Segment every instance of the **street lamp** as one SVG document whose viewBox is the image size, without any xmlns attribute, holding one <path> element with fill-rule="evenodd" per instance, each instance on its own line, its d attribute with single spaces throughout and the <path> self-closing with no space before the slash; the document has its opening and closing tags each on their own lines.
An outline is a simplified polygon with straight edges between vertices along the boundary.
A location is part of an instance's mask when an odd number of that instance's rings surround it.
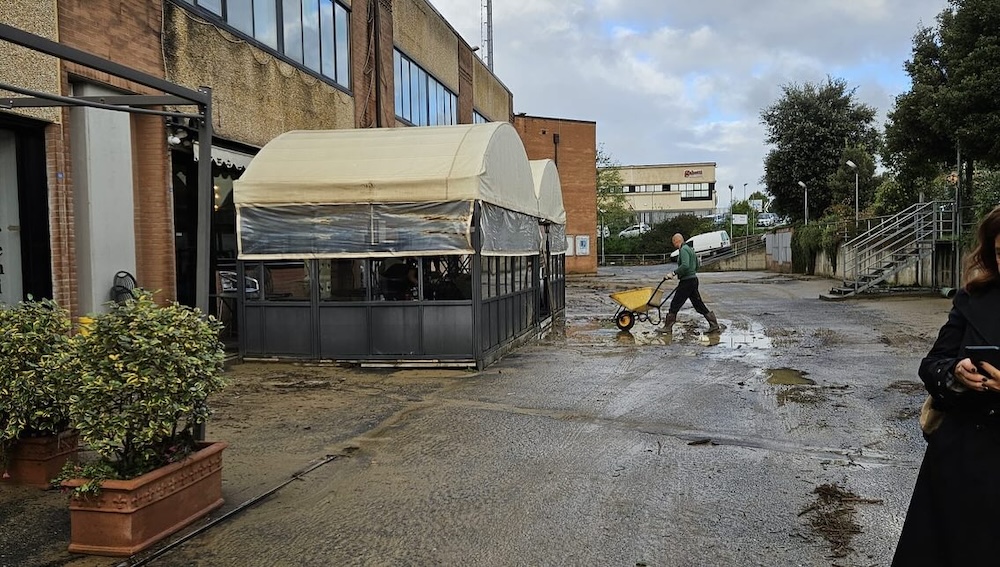
<svg viewBox="0 0 1000 567">
<path fill-rule="evenodd" d="M 728 187 L 730 191 L 730 214 L 729 212 L 730 220 L 730 230 L 729 234 L 731 239 L 733 236 L 733 186 L 731 183 Z"/>
<path fill-rule="evenodd" d="M 606 226 L 603 220 L 603 215 L 599 209 L 599 225 L 598 229 L 600 238 L 600 264 L 605 266 L 605 230 L 607 230 Z"/>
<path fill-rule="evenodd" d="M 857 226 L 859 219 L 859 201 L 858 178 L 858 168 L 856 164 L 851 160 L 847 160 L 846 165 L 853 169 L 855 174 L 855 222 Z"/>
<path fill-rule="evenodd" d="M 806 184 L 801 181 L 797 181 L 798 185 L 803 188 L 805 192 L 804 195 L 804 215 L 805 225 L 808 225 L 808 189 Z"/>
<path fill-rule="evenodd" d="M 752 234 L 755 230 L 755 223 L 752 217 L 754 211 L 750 208 L 748 199 L 747 194 L 747 187 L 748 183 L 743 183 L 743 192 L 744 200 L 748 206 L 748 219 L 747 232 Z"/>
</svg>

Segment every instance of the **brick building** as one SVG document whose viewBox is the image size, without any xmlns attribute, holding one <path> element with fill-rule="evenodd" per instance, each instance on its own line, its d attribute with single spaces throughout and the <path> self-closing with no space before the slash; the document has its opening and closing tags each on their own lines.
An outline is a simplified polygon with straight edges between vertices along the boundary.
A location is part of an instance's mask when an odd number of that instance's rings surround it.
<svg viewBox="0 0 1000 567">
<path fill-rule="evenodd" d="M 76 314 L 100 309 L 119 269 L 135 274 L 139 286 L 162 291 L 160 297 L 194 305 L 204 302 L 211 284 L 197 271 L 199 246 L 209 246 L 214 270 L 235 258 L 235 223 L 230 189 L 259 147 L 288 130 L 423 126 L 498 121 L 515 122 L 531 158 L 551 157 L 559 163 L 569 220 L 568 233 L 584 248 L 593 241 L 595 226 L 595 123 L 513 116 L 513 95 L 426 0 L 93 0 L 8 0 L 0 4 L 0 23 L 185 89 L 211 93 L 211 188 L 213 204 L 208 220 L 199 216 L 197 119 L 113 111 L 78 105 L 18 105 L 0 110 L 0 303 L 13 303 L 28 295 L 53 298 Z M 13 85 L 30 94 L 107 100 L 124 95 L 162 96 L 163 92 L 101 66 L 92 66 L 0 41 L 0 88 Z M 593 272 L 596 268 L 594 254 L 570 258 L 568 272 Z M 145 105 L 149 110 L 193 112 L 172 106 Z"/>
<path fill-rule="evenodd" d="M 596 185 L 596 122 L 540 117 L 517 114 L 514 118 L 514 126 L 518 131 L 530 159 L 552 159 L 558 168 L 567 220 L 566 228 L 567 246 L 566 272 L 579 274 L 597 273 L 596 237 L 597 222 Z"/>
</svg>

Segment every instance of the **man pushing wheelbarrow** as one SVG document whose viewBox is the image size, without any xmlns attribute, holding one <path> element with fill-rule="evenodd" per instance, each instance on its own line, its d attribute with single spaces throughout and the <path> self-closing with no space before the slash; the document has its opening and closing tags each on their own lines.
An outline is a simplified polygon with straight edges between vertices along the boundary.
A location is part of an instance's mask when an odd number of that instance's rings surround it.
<svg viewBox="0 0 1000 567">
<path fill-rule="evenodd" d="M 699 290 L 699 281 L 697 275 L 699 261 L 695 252 L 689 245 L 685 243 L 683 235 L 679 233 L 673 235 L 672 240 L 673 245 L 679 250 L 677 269 L 667 275 L 663 281 L 678 278 L 678 283 L 673 294 L 667 314 L 664 318 L 662 327 L 658 327 L 655 331 L 663 333 L 671 333 L 679 311 L 685 302 L 690 299 L 692 305 L 696 311 L 705 317 L 709 324 L 708 333 L 716 333 L 722 330 L 714 313 L 708 309 L 701 297 Z"/>
</svg>

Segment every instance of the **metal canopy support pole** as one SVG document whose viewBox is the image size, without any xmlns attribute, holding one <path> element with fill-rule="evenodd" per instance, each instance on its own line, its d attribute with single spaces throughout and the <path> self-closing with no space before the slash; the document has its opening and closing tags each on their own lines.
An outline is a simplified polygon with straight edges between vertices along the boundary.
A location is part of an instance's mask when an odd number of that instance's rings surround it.
<svg viewBox="0 0 1000 567">
<path fill-rule="evenodd" d="M 481 370 L 485 367 L 484 360 L 483 334 L 484 302 L 482 280 L 483 274 L 482 265 L 481 204 L 477 199 L 474 203 L 471 222 L 472 266 L 472 310 L 473 357 L 475 361 L 477 370 Z"/>
<path fill-rule="evenodd" d="M 214 200 L 211 151 L 213 131 L 212 120 L 211 87 L 201 86 L 199 92 L 206 94 L 205 101 L 200 107 L 202 114 L 198 130 L 199 151 L 198 178 L 197 232 L 196 251 L 196 306 L 204 313 L 209 313 L 209 296 L 211 276 L 211 225 Z"/>
<path fill-rule="evenodd" d="M 212 146 L 212 121 L 211 88 L 203 86 L 198 91 L 207 94 L 205 102 L 199 106 L 202 116 L 199 121 L 198 134 L 198 180 L 196 250 L 196 283 L 195 290 L 196 306 L 206 316 L 209 312 L 209 297 L 212 262 L 210 245 L 212 229 L 211 224 L 214 199 L 211 150 Z M 204 441 L 206 433 L 204 422 L 196 424 L 193 434 L 196 440 Z M 244 287 L 237 284 L 238 289 Z M 242 277 L 237 280 L 243 282 Z"/>
<path fill-rule="evenodd" d="M 51 100 L 54 95 L 42 94 L 32 98 L 12 98 L 0 99 L 0 107 L 7 108 L 24 108 L 80 105 L 87 103 L 97 103 L 102 105 L 115 106 L 125 105 L 132 106 L 191 105 L 190 101 L 182 97 L 170 95 L 130 95 L 62 97 L 57 101 Z M 16 89 L 3 88 L 9 90 L 23 94 L 32 93 L 27 89 Z M 67 98 L 72 98 L 72 102 L 61 102 Z"/>
<path fill-rule="evenodd" d="M 113 75 L 173 96 L 126 95 L 103 97 L 67 97 L 4 85 L 0 86 L 6 90 L 53 101 L 52 106 L 63 105 L 84 106 L 136 113 L 199 119 L 199 139 L 203 141 L 199 149 L 200 162 L 198 172 L 198 222 L 196 256 L 196 306 L 208 313 L 211 259 L 211 225 L 214 195 L 211 168 L 212 123 L 211 90 L 208 86 L 193 90 L 126 66 L 24 31 L 0 22 L 0 39 L 39 52 Z M 199 115 L 137 108 L 117 104 L 155 105 L 172 103 L 179 105 L 199 105 Z M 27 99 L 5 99 L 6 106 L 43 106 L 39 101 Z"/>
<path fill-rule="evenodd" d="M 206 103 L 212 94 L 193 90 L 180 86 L 165 80 L 79 50 L 24 31 L 6 24 L 0 23 L 0 39 L 65 60 L 70 61 L 126 79 L 160 91 L 181 97 L 193 103 Z"/>
</svg>

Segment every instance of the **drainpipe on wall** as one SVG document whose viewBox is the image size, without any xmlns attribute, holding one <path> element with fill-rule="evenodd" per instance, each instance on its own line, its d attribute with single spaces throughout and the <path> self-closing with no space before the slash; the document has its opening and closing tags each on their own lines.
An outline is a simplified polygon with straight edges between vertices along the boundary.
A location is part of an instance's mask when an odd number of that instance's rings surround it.
<svg viewBox="0 0 1000 567">
<path fill-rule="evenodd" d="M 380 0 L 372 0 L 370 3 L 370 9 L 374 10 L 373 19 L 373 23 L 374 31 L 373 35 L 375 67 L 374 71 L 375 93 L 375 127 L 379 128 L 382 127 L 381 76 L 382 78 L 381 55 L 381 49 L 380 34 L 381 36 Z"/>
</svg>

